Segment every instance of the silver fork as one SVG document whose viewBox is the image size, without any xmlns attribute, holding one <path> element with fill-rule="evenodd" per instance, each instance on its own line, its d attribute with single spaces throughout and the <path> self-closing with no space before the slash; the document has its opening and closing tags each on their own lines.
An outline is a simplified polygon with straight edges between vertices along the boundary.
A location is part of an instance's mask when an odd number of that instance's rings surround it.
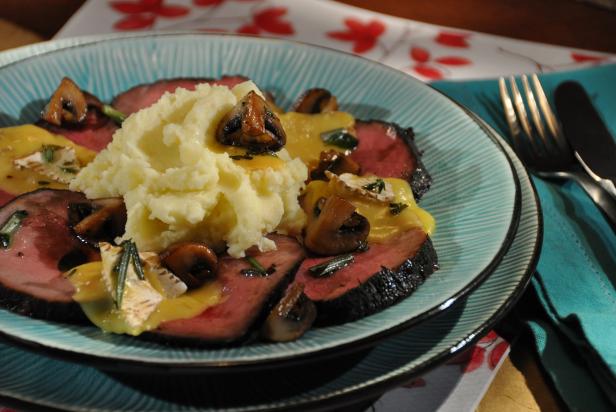
<svg viewBox="0 0 616 412">
<path fill-rule="evenodd" d="M 550 106 L 548 100 L 537 76 L 531 74 L 532 88 L 527 75 L 522 75 L 521 80 L 527 106 L 530 113 L 530 120 L 520 91 L 514 77 L 509 77 L 510 96 L 505 79 L 499 77 L 499 91 L 506 119 L 510 129 L 514 149 L 526 166 L 536 175 L 543 178 L 560 179 L 571 179 L 578 183 L 603 212 L 616 232 L 616 204 L 607 192 L 588 175 L 576 158 L 572 149 L 562 134 L 559 123 Z"/>
</svg>

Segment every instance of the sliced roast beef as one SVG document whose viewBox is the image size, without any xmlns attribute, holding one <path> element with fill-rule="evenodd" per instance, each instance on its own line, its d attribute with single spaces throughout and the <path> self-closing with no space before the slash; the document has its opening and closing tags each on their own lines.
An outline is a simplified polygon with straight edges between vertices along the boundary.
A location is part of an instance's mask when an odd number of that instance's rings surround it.
<svg viewBox="0 0 616 412">
<path fill-rule="evenodd" d="M 11 200 L 15 198 L 15 195 L 0 189 L 0 206 L 5 204 L 9 202 Z"/>
<path fill-rule="evenodd" d="M 232 87 L 249 79 L 242 76 L 224 76 L 220 79 L 198 78 L 180 78 L 160 80 L 150 84 L 145 84 L 136 86 L 122 93 L 115 97 L 112 103 L 113 107 L 126 115 L 132 114 L 137 111 L 150 106 L 159 100 L 162 95 L 166 92 L 173 92 L 178 88 L 184 88 L 190 90 L 194 90 L 197 84 L 203 83 L 207 83 Z"/>
<path fill-rule="evenodd" d="M 431 178 L 420 159 L 421 154 L 414 142 L 414 134 L 411 128 L 404 129 L 396 124 L 375 120 L 370 121 L 356 121 L 356 132 L 359 144 L 356 150 L 351 154 L 351 158 L 362 166 L 362 174 L 372 174 L 382 177 L 390 177 L 403 178 L 408 180 L 416 199 L 419 200 L 428 190 L 431 184 Z"/>
<path fill-rule="evenodd" d="M 0 248 L 0 305 L 18 313 L 35 317 L 62 321 L 85 320 L 81 310 L 72 300 L 74 289 L 71 283 L 62 276 L 63 272 L 79 264 L 100 259 L 98 253 L 75 238 L 67 225 L 69 204 L 87 202 L 83 194 L 64 190 L 42 189 L 19 196 L 0 209 L 0 221 L 3 225 L 15 211 L 23 211 L 27 213 L 20 226 L 12 236 L 8 248 Z"/>
<path fill-rule="evenodd" d="M 431 274 L 438 268 L 436 253 L 428 236 L 421 229 L 412 229 L 381 244 L 371 244 L 367 251 L 354 253 L 354 262 L 328 276 L 322 277 L 313 277 L 308 268 L 332 259 L 329 257 L 308 258 L 301 265 L 296 276 L 295 282 L 303 283 L 305 295 L 316 303 L 318 311 L 317 323 L 321 325 L 349 322 L 377 312 L 390 306 L 409 295 Z"/>
<path fill-rule="evenodd" d="M 236 341 L 246 336 L 257 320 L 265 315 L 273 303 L 277 301 L 304 255 L 303 249 L 295 239 L 283 236 L 273 236 L 272 239 L 276 242 L 277 250 L 272 252 L 250 254 L 265 268 L 275 267 L 276 271 L 269 275 L 245 274 L 241 271 L 251 267 L 245 259 L 237 259 L 226 257 L 219 260 L 218 273 L 217 277 L 222 284 L 223 290 L 223 298 L 222 302 L 191 319 L 176 320 L 162 323 L 157 332 L 171 337 L 197 339 L 204 343 L 226 343 Z"/>
</svg>

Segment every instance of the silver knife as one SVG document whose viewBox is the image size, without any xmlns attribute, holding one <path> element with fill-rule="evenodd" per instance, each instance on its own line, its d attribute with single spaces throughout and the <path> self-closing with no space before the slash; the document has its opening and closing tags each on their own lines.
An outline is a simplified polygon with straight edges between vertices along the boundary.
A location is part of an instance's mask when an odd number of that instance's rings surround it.
<svg viewBox="0 0 616 412">
<path fill-rule="evenodd" d="M 563 133 L 573 148 L 577 159 L 588 174 L 602 187 L 616 199 L 616 143 L 592 103 L 588 95 L 579 83 L 570 81 L 559 84 L 555 92 L 555 104 L 562 127 Z"/>
</svg>

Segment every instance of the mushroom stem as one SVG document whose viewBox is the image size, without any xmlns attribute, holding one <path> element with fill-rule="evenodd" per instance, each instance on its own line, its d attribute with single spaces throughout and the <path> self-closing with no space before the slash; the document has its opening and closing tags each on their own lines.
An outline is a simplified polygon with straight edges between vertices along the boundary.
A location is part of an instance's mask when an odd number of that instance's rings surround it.
<svg viewBox="0 0 616 412">
<path fill-rule="evenodd" d="M 82 240 L 89 244 L 96 245 L 101 241 L 111 242 L 117 237 L 122 235 L 124 231 L 127 217 L 126 213 L 126 209 L 122 198 L 106 198 L 94 200 L 91 204 L 78 203 L 69 205 L 69 220 L 76 235 Z"/>
<path fill-rule="evenodd" d="M 338 110 L 338 105 L 336 97 L 327 90 L 322 88 L 313 88 L 308 90 L 301 95 L 293 106 L 293 111 L 301 113 L 313 114 L 329 112 Z"/>
<path fill-rule="evenodd" d="M 335 150 L 329 150 L 320 152 L 319 162 L 310 172 L 310 180 L 329 180 L 324 172 L 328 171 L 338 175 L 345 173 L 349 173 L 359 175 L 360 173 L 360 165 L 354 161 L 349 156 Z"/>
<path fill-rule="evenodd" d="M 183 242 L 171 246 L 160 255 L 161 259 L 161 263 L 165 266 L 186 284 L 190 288 L 195 288 L 200 286 L 206 281 L 215 275 L 217 267 L 217 256 L 208 246 L 202 243 L 194 242 Z"/>
<path fill-rule="evenodd" d="M 291 285 L 283 297 L 279 302 L 272 310 L 268 316 L 261 330 L 261 336 L 269 340 L 277 342 L 286 342 L 295 340 L 302 336 L 312 325 L 316 317 L 317 312 L 315 304 L 303 293 L 304 288 L 303 284 L 296 283 Z"/>
<path fill-rule="evenodd" d="M 363 245 L 369 233 L 370 227 L 369 221 L 363 216 L 355 212 L 355 206 L 343 198 L 334 195 L 327 198 L 324 202 L 320 199 L 317 203 L 317 208 L 315 212 L 318 216 L 310 221 L 307 226 L 304 241 L 305 246 L 312 252 L 323 255 L 335 255 L 354 251 Z"/>
<path fill-rule="evenodd" d="M 42 119 L 50 123 L 60 127 L 64 122 L 67 123 L 77 124 L 82 122 L 86 119 L 88 103 L 84 94 L 74 82 L 69 77 L 64 77 L 45 108 L 42 114 Z"/>
</svg>

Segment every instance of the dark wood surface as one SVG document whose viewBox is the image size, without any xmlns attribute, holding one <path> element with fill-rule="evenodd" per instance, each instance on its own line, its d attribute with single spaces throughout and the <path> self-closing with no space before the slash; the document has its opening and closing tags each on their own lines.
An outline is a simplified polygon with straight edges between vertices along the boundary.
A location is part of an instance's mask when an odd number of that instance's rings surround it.
<svg viewBox="0 0 616 412">
<path fill-rule="evenodd" d="M 616 53 L 616 12 L 600 8 L 591 4 L 577 0 L 337 0 L 344 3 L 388 14 L 420 21 L 478 31 L 516 38 L 574 47 L 598 50 Z M 45 38 L 50 38 L 78 8 L 84 0 L 1 0 L 0 17 L 29 29 Z"/>
</svg>

